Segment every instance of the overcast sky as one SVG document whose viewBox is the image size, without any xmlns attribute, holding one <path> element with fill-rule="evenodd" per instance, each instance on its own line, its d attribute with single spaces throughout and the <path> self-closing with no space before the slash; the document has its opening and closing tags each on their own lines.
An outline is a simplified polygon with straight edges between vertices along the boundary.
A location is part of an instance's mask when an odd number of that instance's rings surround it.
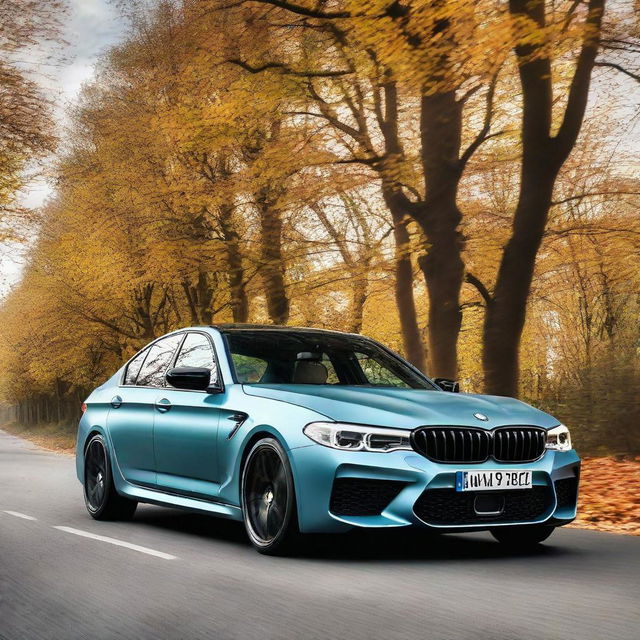
<svg viewBox="0 0 640 640">
<path fill-rule="evenodd" d="M 38 48 L 21 52 L 20 57 L 24 62 L 26 68 L 32 70 L 37 81 L 41 83 L 55 105 L 55 115 L 59 135 L 64 135 L 66 109 L 77 99 L 83 83 L 92 78 L 98 57 L 122 38 L 126 26 L 112 0 L 68 0 L 69 12 L 64 18 L 63 38 L 66 43 L 60 61 L 47 59 L 48 51 Z M 22 245 L 5 244 L 0 246 L 0 297 L 5 294 L 17 280 L 21 271 L 26 247 Z M 35 208 L 40 206 L 51 193 L 53 187 L 44 178 L 31 181 L 19 200 L 24 206 Z"/>
<path fill-rule="evenodd" d="M 59 124 L 59 134 L 63 133 L 65 111 L 78 95 L 83 83 L 91 79 L 97 58 L 112 45 L 116 44 L 123 35 L 125 24 L 113 2 L 109 0 L 67 0 L 71 10 L 65 18 L 63 38 L 68 44 L 64 49 L 64 60 L 54 65 L 45 64 L 40 68 L 46 76 L 39 75 L 39 79 L 45 86 L 48 93 L 55 99 L 56 109 L 55 117 Z M 30 185 L 23 198 L 24 205 L 36 207 L 42 204 L 51 190 L 44 180 Z M 30 56 L 32 60 L 39 61 L 43 53 L 35 49 Z"/>
</svg>

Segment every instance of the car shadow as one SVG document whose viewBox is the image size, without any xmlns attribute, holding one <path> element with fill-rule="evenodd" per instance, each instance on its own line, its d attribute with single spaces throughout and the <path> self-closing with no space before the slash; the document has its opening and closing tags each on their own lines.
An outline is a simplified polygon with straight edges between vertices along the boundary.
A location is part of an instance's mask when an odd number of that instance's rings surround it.
<svg viewBox="0 0 640 640">
<path fill-rule="evenodd" d="M 339 536 L 333 535 L 309 537 L 305 550 L 299 555 L 313 559 L 351 561 L 415 561 L 472 560 L 534 557 L 539 558 L 554 558 L 576 554 L 573 549 L 550 542 L 527 549 L 514 549 L 498 543 L 487 533 L 463 534 L 439 534 L 420 529 L 397 529 L 392 531 L 375 531 L 357 530 Z"/>
<path fill-rule="evenodd" d="M 416 561 L 468 560 L 526 558 L 555 559 L 578 555 L 582 552 L 552 536 L 548 542 L 528 549 L 514 549 L 498 543 L 487 533 L 463 534 L 434 534 L 422 529 L 404 529 L 383 530 L 355 530 L 342 534 L 308 535 L 303 537 L 303 542 L 293 555 L 299 559 L 350 562 L 373 561 L 381 562 Z M 242 523 L 215 517 L 161 507 L 148 507 L 137 512 L 134 521 L 143 525 L 226 544 L 254 553 L 247 537 Z"/>
</svg>

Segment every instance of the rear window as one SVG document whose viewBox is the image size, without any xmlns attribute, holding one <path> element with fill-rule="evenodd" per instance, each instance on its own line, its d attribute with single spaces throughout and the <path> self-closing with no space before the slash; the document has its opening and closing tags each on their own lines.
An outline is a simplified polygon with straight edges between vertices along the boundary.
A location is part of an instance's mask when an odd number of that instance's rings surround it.
<svg viewBox="0 0 640 640">
<path fill-rule="evenodd" d="M 134 385 L 148 351 L 148 349 L 145 349 L 133 358 L 128 365 L 127 368 L 124 381 L 124 384 L 129 385 Z"/>
<path fill-rule="evenodd" d="M 136 380 L 136 385 L 141 386 L 163 386 L 165 373 L 174 356 L 175 352 L 183 337 L 183 334 L 175 334 L 162 339 L 158 341 L 149 347 L 147 356 L 141 368 Z"/>
</svg>

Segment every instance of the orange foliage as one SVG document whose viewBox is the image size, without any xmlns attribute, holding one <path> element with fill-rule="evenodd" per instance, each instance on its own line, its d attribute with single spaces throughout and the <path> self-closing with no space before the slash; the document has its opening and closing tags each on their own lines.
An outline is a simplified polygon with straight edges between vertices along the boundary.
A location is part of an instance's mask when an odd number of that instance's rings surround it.
<svg viewBox="0 0 640 640">
<path fill-rule="evenodd" d="M 571 527 L 591 529 L 636 535 L 640 534 L 640 457 L 619 461 L 610 457 L 584 458 L 582 467 L 580 487 L 578 517 Z"/>
</svg>

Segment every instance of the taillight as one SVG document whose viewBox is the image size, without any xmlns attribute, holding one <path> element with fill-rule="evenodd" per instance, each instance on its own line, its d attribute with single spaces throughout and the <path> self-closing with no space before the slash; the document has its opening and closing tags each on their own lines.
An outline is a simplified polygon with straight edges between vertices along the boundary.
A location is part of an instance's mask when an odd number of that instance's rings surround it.
<svg viewBox="0 0 640 640">
<path fill-rule="evenodd" d="M 81 410 L 83 414 L 87 409 L 87 405 L 84 401 L 81 405 Z"/>
</svg>

